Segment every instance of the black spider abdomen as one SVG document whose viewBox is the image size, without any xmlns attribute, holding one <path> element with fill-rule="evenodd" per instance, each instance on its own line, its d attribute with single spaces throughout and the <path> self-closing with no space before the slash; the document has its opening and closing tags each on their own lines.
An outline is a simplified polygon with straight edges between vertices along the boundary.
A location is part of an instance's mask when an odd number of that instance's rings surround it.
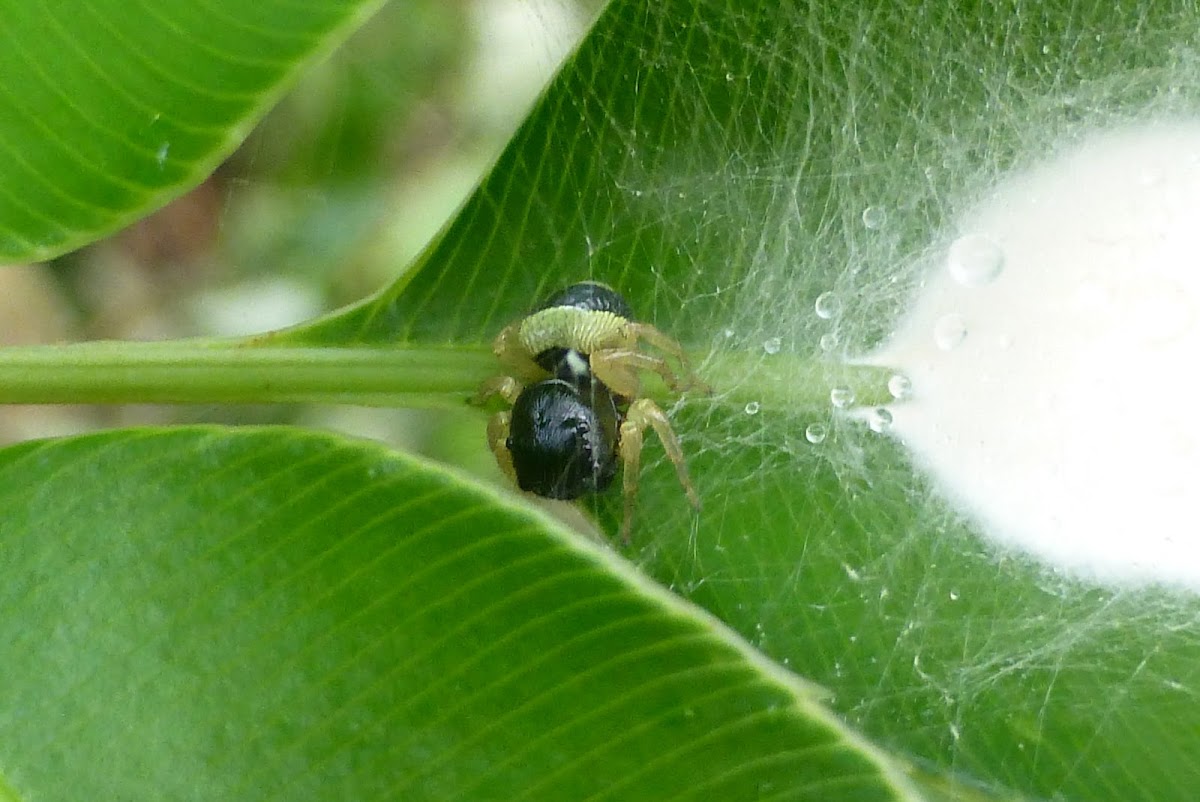
<svg viewBox="0 0 1200 802">
<path fill-rule="evenodd" d="M 611 394 L 600 383 L 586 383 L 583 388 L 560 379 L 548 379 L 529 386 L 518 397 L 512 409 L 509 436 L 507 442 L 520 489 L 550 498 L 568 500 L 606 489 L 612 482 L 617 470 L 616 431 L 619 419 Z"/>
<path fill-rule="evenodd" d="M 632 310 L 627 301 L 614 289 L 604 284 L 588 281 L 574 284 L 553 295 L 539 307 L 537 311 L 557 307 L 572 307 L 592 311 L 610 312 L 627 320 L 633 320 Z"/>
</svg>

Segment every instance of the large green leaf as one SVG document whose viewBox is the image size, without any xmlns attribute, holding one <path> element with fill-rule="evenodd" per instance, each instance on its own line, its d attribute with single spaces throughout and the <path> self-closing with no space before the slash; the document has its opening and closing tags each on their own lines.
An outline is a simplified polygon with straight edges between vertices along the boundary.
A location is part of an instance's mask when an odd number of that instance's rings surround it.
<svg viewBox="0 0 1200 802">
<path fill-rule="evenodd" d="M 1054 4 L 963 7 L 913 1 L 874 8 L 818 3 L 617 0 L 606 12 L 469 203 L 420 262 L 377 298 L 271 343 L 454 346 L 479 353 L 493 333 L 552 288 L 588 276 L 623 290 L 643 316 L 688 342 L 716 389 L 673 410 L 705 508 L 692 517 L 669 467 L 649 446 L 634 552 L 648 573 L 713 611 L 776 660 L 830 689 L 836 707 L 871 736 L 937 772 L 1033 795 L 1077 799 L 1189 799 L 1200 777 L 1194 597 L 1164 591 L 1108 589 L 1065 578 L 980 540 L 910 466 L 900 447 L 810 401 L 825 394 L 822 354 L 859 352 L 885 336 L 918 276 L 909 268 L 967 201 L 1003 174 L 1083 129 L 1156 114 L 1195 114 L 1195 11 L 1184 3 Z M 356 716 L 354 689 L 391 690 L 358 678 L 405 659 L 376 614 L 395 575 L 359 558 L 339 576 L 367 579 L 370 588 L 326 582 L 340 551 L 318 560 L 316 518 L 322 544 L 356 513 L 352 488 L 334 481 L 332 499 L 301 491 L 362 462 L 321 459 L 287 444 L 328 442 L 284 435 L 238 451 L 238 438 L 210 436 L 214 449 L 196 451 L 138 472 L 124 436 L 16 450 L 4 522 L 34 557 L 14 579 L 10 642 L 43 656 L 5 708 L 15 732 L 41 724 L 40 739 L 13 739 L 5 768 L 18 790 L 70 779 L 38 757 L 68 755 L 86 770 L 119 752 L 130 777 L 147 776 L 164 795 L 190 774 L 162 769 L 215 754 L 244 790 L 279 765 L 298 791 L 327 765 L 354 777 L 347 751 L 304 752 L 326 735 L 305 716 L 330 715 L 329 747 L 378 723 Z M 133 214 L 152 205 L 102 181 L 91 191 L 73 173 L 31 189 L 72 231 L 45 230 L 14 245 L 23 256 L 105 226 L 70 204 L 76 189 Z M 194 594 L 180 594 L 162 576 L 184 577 L 197 532 L 174 505 L 214 527 L 226 509 L 234 512 L 201 555 L 216 559 Z M 357 652 L 315 652 L 336 628 L 324 586 L 364 611 Z M 110 441 L 113 464 L 85 460 L 71 483 L 55 483 L 53 455 Z M 225 637 L 220 610 L 250 611 L 228 619 L 234 652 L 219 660 L 193 640 L 167 672 L 181 626 L 210 641 Z M 70 652 L 93 606 L 118 624 L 91 652 Z M 258 695 L 238 695 L 237 670 L 272 657 L 284 667 L 256 675 Z M 459 755 L 449 773 L 515 763 L 503 754 Z M 86 739 L 133 731 L 147 739 L 97 755 Z M 556 730 L 528 731 L 530 761 L 550 759 Z M 146 549 L 95 551 L 106 536 L 114 543 L 171 543 L 141 568 Z M 460 650 L 430 657 L 438 679 L 453 683 Z M 546 534 L 532 553 L 563 561 L 577 552 Z M 114 169 L 138 179 L 162 151 L 152 149 Z M 832 322 L 813 311 L 818 295 L 833 290 L 843 313 Z M 241 546 L 245 532 L 273 539 L 298 531 L 297 557 L 287 541 Z M 79 715 L 62 728 L 47 719 L 57 698 Z M 12 3 L 11 24 L 58 12 Z M 251 476 L 257 458 L 282 491 L 273 496 Z M 239 597 L 224 576 L 248 577 L 263 593 Z M 35 516 L 63 522 L 76 539 L 50 537 Z M 212 709 L 226 695 L 260 723 Z M 623 573 L 608 561 L 587 558 L 589 577 Z M 40 226 L 16 202 L 0 219 Z M 53 615 L 65 623 L 39 640 L 31 632 Z M 307 582 L 303 593 L 269 583 L 276 576 Z M 488 631 L 465 645 L 511 646 Z M 497 553 L 468 574 L 495 577 Z M 598 512 L 610 527 L 618 498 L 606 498 Z M 30 178 L 6 173 L 9 199 Z M 385 521 L 396 498 L 366 509 Z M 677 769 L 690 774 L 713 758 L 707 753 Z M 452 798 L 465 785 L 446 785 L 426 792 Z M 67 692 L 46 695 L 47 679 L 67 682 Z M 824 439 L 805 435 L 814 422 L 830 428 Z M 35 127 L 55 116 L 21 112 Z M 292 691 L 317 707 L 289 706 Z M 247 763 L 247 743 L 268 757 Z M 485 458 L 481 420 L 472 437 Z M 373 643 L 393 649 L 378 663 Z M 79 552 L 66 575 L 53 570 Z M 142 605 L 115 605 L 122 592 Z M 243 550 L 222 552 L 223 536 Z"/>
<path fill-rule="evenodd" d="M 724 627 L 643 579 L 611 554 L 453 475 L 373 446 L 292 429 L 118 431 L 69 440 L 27 443 L 0 452 L 0 536 L 6 579 L 0 587 L 0 723 L 0 797 L 8 799 L 429 799 L 751 799 L 875 800 L 909 798 L 906 779 L 817 704 L 813 689 L 767 662 Z"/>
<path fill-rule="evenodd" d="M 689 398 L 674 415 L 706 506 L 693 518 L 665 461 L 647 467 L 639 513 L 638 557 L 646 571 L 710 609 L 784 664 L 834 690 L 838 709 L 880 741 L 941 769 L 1028 794 L 1058 798 L 1141 800 L 1191 799 L 1200 780 L 1200 657 L 1194 625 L 1200 606 L 1192 595 L 1162 590 L 1110 589 L 1067 578 L 981 539 L 912 468 L 901 446 L 806 400 L 821 377 L 822 353 L 861 353 L 885 336 L 919 278 L 917 257 L 949 234 L 952 217 L 1000 176 L 1084 132 L 1146 117 L 1195 115 L 1196 13 L 1191 3 L 879 4 L 616 0 L 570 60 L 480 189 L 424 259 L 381 296 L 300 336 L 481 344 L 553 288 L 590 276 L 623 290 L 641 315 L 682 338 L 709 369 L 715 395 Z M 840 296 L 843 313 L 832 322 L 814 312 L 814 301 L 827 290 Z M 811 423 L 831 432 L 817 445 L 805 435 Z"/>
<path fill-rule="evenodd" d="M 0 261 L 42 259 L 69 250 L 140 217 L 201 180 L 245 137 L 254 121 L 274 102 L 311 58 L 330 51 L 383 0 L 245 3 L 238 0 L 127 2 L 120 0 L 74 3 L 1 0 L 0 7 L 0 158 Z"/>
</svg>

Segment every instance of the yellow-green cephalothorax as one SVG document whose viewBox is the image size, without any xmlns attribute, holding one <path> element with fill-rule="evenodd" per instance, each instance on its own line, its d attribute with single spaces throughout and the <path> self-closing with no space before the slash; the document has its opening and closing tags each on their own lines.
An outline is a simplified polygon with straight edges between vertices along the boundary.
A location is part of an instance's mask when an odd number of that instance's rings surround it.
<svg viewBox="0 0 1200 802">
<path fill-rule="evenodd" d="M 580 309 L 573 307 L 552 307 L 532 314 L 521 323 L 518 334 L 519 344 L 533 357 L 551 348 L 565 348 L 587 354 L 604 349 L 628 347 L 634 344 L 628 320 L 611 312 Z"/>
</svg>

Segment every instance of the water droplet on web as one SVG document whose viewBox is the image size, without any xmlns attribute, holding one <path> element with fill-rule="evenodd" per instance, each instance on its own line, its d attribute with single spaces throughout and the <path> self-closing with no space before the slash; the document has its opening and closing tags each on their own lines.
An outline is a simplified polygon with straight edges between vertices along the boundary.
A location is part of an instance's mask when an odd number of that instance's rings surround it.
<svg viewBox="0 0 1200 802">
<path fill-rule="evenodd" d="M 877 206 L 867 206 L 862 213 L 862 219 L 863 223 L 868 229 L 877 230 L 883 227 L 887 221 L 887 214 L 884 208 Z"/>
<path fill-rule="evenodd" d="M 995 280 L 1003 270 L 1005 261 L 1004 252 L 998 244 L 989 238 L 979 235 L 967 235 L 957 239 L 949 248 L 947 263 L 951 277 L 959 284 L 970 287 L 984 286 Z"/>
<path fill-rule="evenodd" d="M 891 412 L 885 408 L 880 407 L 872 411 L 868 421 L 870 429 L 877 433 L 881 433 L 889 429 L 893 422 L 893 416 Z"/>
<path fill-rule="evenodd" d="M 952 350 L 964 340 L 967 334 L 966 324 L 962 316 L 956 313 L 950 313 L 942 317 L 935 323 L 933 334 L 935 343 L 939 349 L 946 351 Z"/>
<path fill-rule="evenodd" d="M 724 329 L 726 330 L 720 333 L 725 337 L 726 340 L 732 339 L 734 333 L 733 329 Z"/>
<path fill-rule="evenodd" d="M 895 374 L 889 378 L 887 385 L 889 393 L 897 400 L 905 400 L 911 397 L 912 391 L 912 382 L 907 376 L 900 374 Z"/>
<path fill-rule="evenodd" d="M 832 404 L 838 408 L 845 409 L 854 403 L 855 397 L 853 390 L 845 386 L 836 386 L 830 392 L 830 399 Z"/>
<path fill-rule="evenodd" d="M 765 353 L 772 355 L 779 353 L 782 346 L 782 340 L 778 337 L 773 337 L 764 341 L 762 346 Z"/>
<path fill-rule="evenodd" d="M 808 442 L 815 444 L 821 443 L 826 439 L 828 431 L 826 425 L 822 423 L 812 423 L 807 426 L 805 432 L 805 436 Z"/>
<path fill-rule="evenodd" d="M 755 415 L 759 413 L 761 406 L 759 402 L 755 401 L 751 401 L 745 405 L 744 410 L 747 415 Z"/>
<path fill-rule="evenodd" d="M 838 296 L 831 292 L 824 292 L 817 297 L 814 304 L 814 308 L 816 313 L 819 318 L 827 320 L 835 318 L 840 314 L 842 307 L 841 300 Z"/>
<path fill-rule="evenodd" d="M 819 342 L 820 348 L 824 351 L 831 351 L 835 349 L 839 346 L 840 342 L 838 335 L 834 333 L 827 333 L 822 335 Z"/>
</svg>

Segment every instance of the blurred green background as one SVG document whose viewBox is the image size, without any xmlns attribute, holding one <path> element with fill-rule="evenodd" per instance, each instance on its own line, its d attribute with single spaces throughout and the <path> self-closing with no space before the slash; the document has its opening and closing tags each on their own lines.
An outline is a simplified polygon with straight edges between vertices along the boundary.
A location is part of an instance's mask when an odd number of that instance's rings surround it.
<svg viewBox="0 0 1200 802">
<path fill-rule="evenodd" d="M 312 68 L 231 157 L 195 190 L 113 237 L 48 263 L 8 267 L 0 272 L 0 344 L 35 344 L 97 339 L 154 339 L 251 333 L 287 326 L 351 302 L 394 280 L 457 208 L 492 163 L 564 56 L 576 45 L 602 4 L 599 0 L 408 0 L 387 5 L 327 61 Z M 119 425 L 199 422 L 289 422 L 367 436 L 491 473 L 478 439 L 476 416 L 409 410 L 273 407 L 147 407 L 0 406 L 0 444 Z"/>
</svg>

